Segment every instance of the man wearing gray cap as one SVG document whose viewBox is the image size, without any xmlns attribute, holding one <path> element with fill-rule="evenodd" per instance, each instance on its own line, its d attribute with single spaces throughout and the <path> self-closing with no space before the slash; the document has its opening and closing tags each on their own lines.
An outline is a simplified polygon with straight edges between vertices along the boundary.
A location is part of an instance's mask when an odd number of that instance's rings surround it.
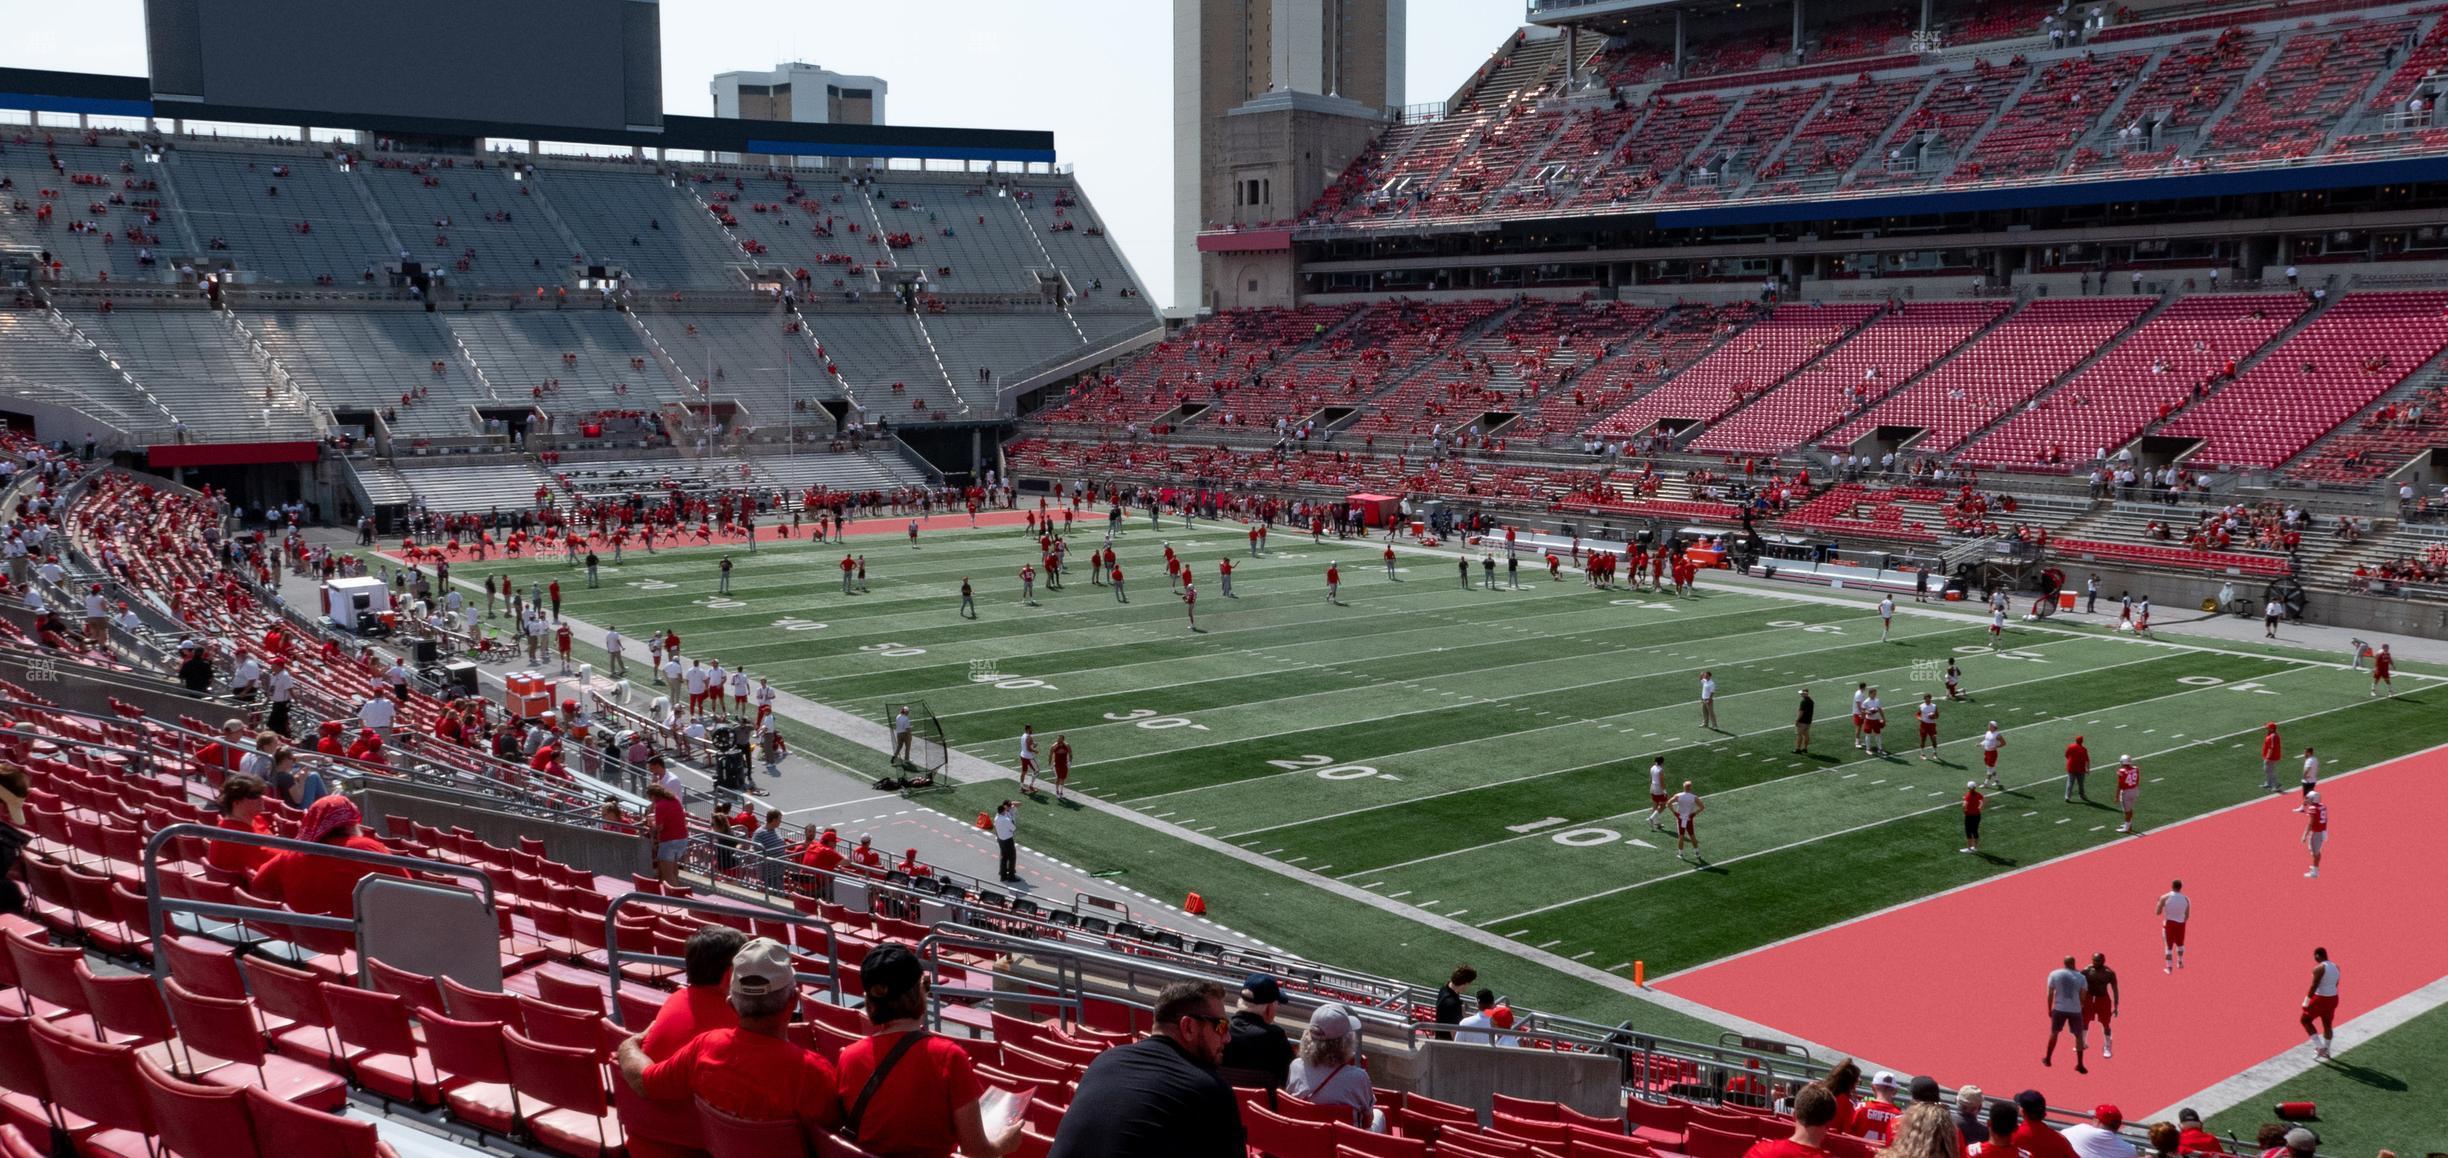
<svg viewBox="0 0 2448 1158">
<path fill-rule="evenodd" d="M 788 950 L 773 939 L 759 937 L 742 944 L 732 959 L 728 1001 L 739 1017 L 738 1027 L 707 1030 L 661 1061 L 649 1062 L 641 1046 L 642 1033 L 622 1041 L 616 1053 L 621 1075 L 633 1090 L 653 1100 L 684 1103 L 700 1098 L 711 1107 L 752 1122 L 797 1121 L 805 1132 L 831 1131 L 842 1119 L 834 1068 L 825 1059 L 788 1041 L 784 1035 L 797 993 L 795 973 Z"/>
</svg>

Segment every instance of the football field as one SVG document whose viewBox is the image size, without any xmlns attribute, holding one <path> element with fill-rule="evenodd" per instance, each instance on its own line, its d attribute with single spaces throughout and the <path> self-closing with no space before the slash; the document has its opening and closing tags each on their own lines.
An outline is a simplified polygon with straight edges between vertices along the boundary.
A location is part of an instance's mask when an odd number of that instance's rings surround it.
<svg viewBox="0 0 2448 1158">
<path fill-rule="evenodd" d="M 484 569 L 563 581 L 568 614 L 630 635 L 678 630 L 685 650 L 874 721 L 904 700 L 928 703 L 957 749 L 1014 769 L 1023 725 L 1074 746 L 1072 789 L 1276 863 L 1264 907 L 1213 884 L 1204 895 L 1234 923 L 1276 944 L 1426 981 L 1408 941 L 1357 955 L 1320 927 L 1362 907 L 1312 887 L 1333 881 L 1374 895 L 1369 911 L 1501 937 L 1528 960 L 1652 980 L 2048 860 L 2130 839 L 2259 796 L 2262 724 L 2281 724 L 2291 785 L 2302 747 L 2316 746 L 2333 775 L 2448 740 L 2432 679 L 2407 672 L 2396 699 L 2368 697 L 2368 680 L 2327 656 L 2271 647 L 2139 640 L 2076 624 L 2013 624 L 1997 650 L 1974 612 L 1903 601 L 1889 641 L 1861 597 L 1796 586 L 1704 584 L 1696 597 L 1593 590 L 1571 569 L 1556 582 L 1527 554 L 1516 591 L 1500 562 L 1490 591 L 1474 555 L 1465 585 L 1452 554 L 1406 547 L 1389 577 L 1376 542 L 1275 534 L 1265 556 L 1251 557 L 1241 524 L 1150 527 L 1142 516 L 1117 541 L 1130 601 L 1075 574 L 1023 604 L 1017 574 L 1036 546 L 1018 527 L 852 536 L 869 565 L 869 593 L 842 594 L 836 545 L 733 548 L 733 594 L 714 594 L 714 549 L 630 555 L 589 591 L 557 559 Z M 1139 828 L 1125 850 L 1088 810 L 1039 810 L 1029 834 L 1078 859 L 1164 881 Z M 1673 831 L 1652 831 L 1645 770 L 1663 755 L 1671 792 L 1688 779 L 1707 806 L 1698 823 L 1704 859 L 1678 858 Z M 1995 719 L 2007 737 L 1979 854 L 1959 854 L 1964 783 L 1981 775 L 1978 736 Z M 1854 747 L 1849 698 L 1858 683 L 1876 686 L 1888 709 L 1887 757 Z M 2136 836 L 2118 834 L 2112 768 L 2126 754 L 2143 769 Z M 2063 800 L 2062 750 L 2079 733 L 2095 764 L 2087 802 Z M 1911 710 L 1929 692 L 1941 702 L 1938 756 L 1918 758 Z M 1197 632 L 1162 565 L 1169 543 L 1198 574 Z M 1795 752 L 1795 707 L 1807 687 L 1818 705 L 1811 747 Z M 1716 678 L 1718 730 L 1703 728 L 1697 694 L 1704 669 Z M 1957 663 L 1969 701 L 1948 703 L 1941 674 Z M 2249 855 L 2301 858 L 2289 832 Z M 978 591 L 975 620 L 958 613 L 964 576 Z M 1101 519 L 1073 536 L 1081 555 L 1103 535 Z M 1323 573 L 1341 567 L 1341 601 L 1329 603 Z M 1224 598 L 1217 569 L 1233 559 L 1233 598 Z"/>
</svg>

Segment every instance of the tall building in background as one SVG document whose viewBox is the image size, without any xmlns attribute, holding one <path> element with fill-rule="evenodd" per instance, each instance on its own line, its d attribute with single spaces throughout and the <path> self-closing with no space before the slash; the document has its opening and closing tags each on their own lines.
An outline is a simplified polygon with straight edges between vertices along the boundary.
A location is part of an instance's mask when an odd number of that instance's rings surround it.
<svg viewBox="0 0 2448 1158">
<path fill-rule="evenodd" d="M 1403 104 L 1406 0 L 1174 0 L 1174 310 L 1178 313 L 1290 298 L 1289 256 L 1260 270 L 1199 251 L 1197 234 L 1211 225 L 1253 225 L 1293 218 L 1334 180 Z"/>
<path fill-rule="evenodd" d="M 880 77 L 842 74 L 804 62 L 784 62 L 769 71 L 743 71 L 718 74 L 710 84 L 716 118 L 822 124 L 886 125 L 887 83 Z M 801 164 L 822 166 L 829 159 L 805 158 Z"/>
</svg>

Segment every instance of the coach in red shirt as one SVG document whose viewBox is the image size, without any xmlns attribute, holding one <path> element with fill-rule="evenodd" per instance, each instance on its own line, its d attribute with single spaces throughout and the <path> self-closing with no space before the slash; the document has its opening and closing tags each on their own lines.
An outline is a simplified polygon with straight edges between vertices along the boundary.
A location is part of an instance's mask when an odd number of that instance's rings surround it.
<svg viewBox="0 0 2448 1158">
<path fill-rule="evenodd" d="M 1813 1082 L 1798 1089 L 1792 1098 L 1792 1114 L 1796 1124 L 1789 1139 L 1763 1139 L 1753 1144 L 1746 1153 L 1745 1158 L 1823 1158 L 1828 1152 L 1824 1147 L 1824 1140 L 1838 1113 L 1837 1097 L 1824 1086 Z"/>
<path fill-rule="evenodd" d="M 796 1121 L 807 1136 L 833 1129 L 841 1119 L 834 1070 L 823 1058 L 787 1040 L 784 1035 L 797 994 L 796 977 L 787 948 L 768 938 L 755 938 L 742 945 L 732 959 L 728 1001 L 740 1019 L 737 1027 L 710 1030 L 695 1037 L 666 1059 L 649 1063 L 642 1047 L 643 1033 L 623 1040 L 616 1053 L 622 1078 L 632 1090 L 659 1101 L 700 1100 L 716 1110 L 753 1122 Z"/>
</svg>

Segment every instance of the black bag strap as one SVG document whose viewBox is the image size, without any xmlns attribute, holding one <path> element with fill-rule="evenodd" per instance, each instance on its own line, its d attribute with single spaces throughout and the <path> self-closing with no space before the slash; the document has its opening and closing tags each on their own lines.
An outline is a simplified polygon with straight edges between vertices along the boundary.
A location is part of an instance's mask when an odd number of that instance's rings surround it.
<svg viewBox="0 0 2448 1158">
<path fill-rule="evenodd" d="M 914 1030 L 906 1034 L 886 1053 L 847 1112 L 840 1133 L 854 1142 L 857 1138 L 857 1130 L 865 1109 L 888 1075 L 902 1058 L 923 1038 L 929 1035 L 923 1030 Z"/>
</svg>

